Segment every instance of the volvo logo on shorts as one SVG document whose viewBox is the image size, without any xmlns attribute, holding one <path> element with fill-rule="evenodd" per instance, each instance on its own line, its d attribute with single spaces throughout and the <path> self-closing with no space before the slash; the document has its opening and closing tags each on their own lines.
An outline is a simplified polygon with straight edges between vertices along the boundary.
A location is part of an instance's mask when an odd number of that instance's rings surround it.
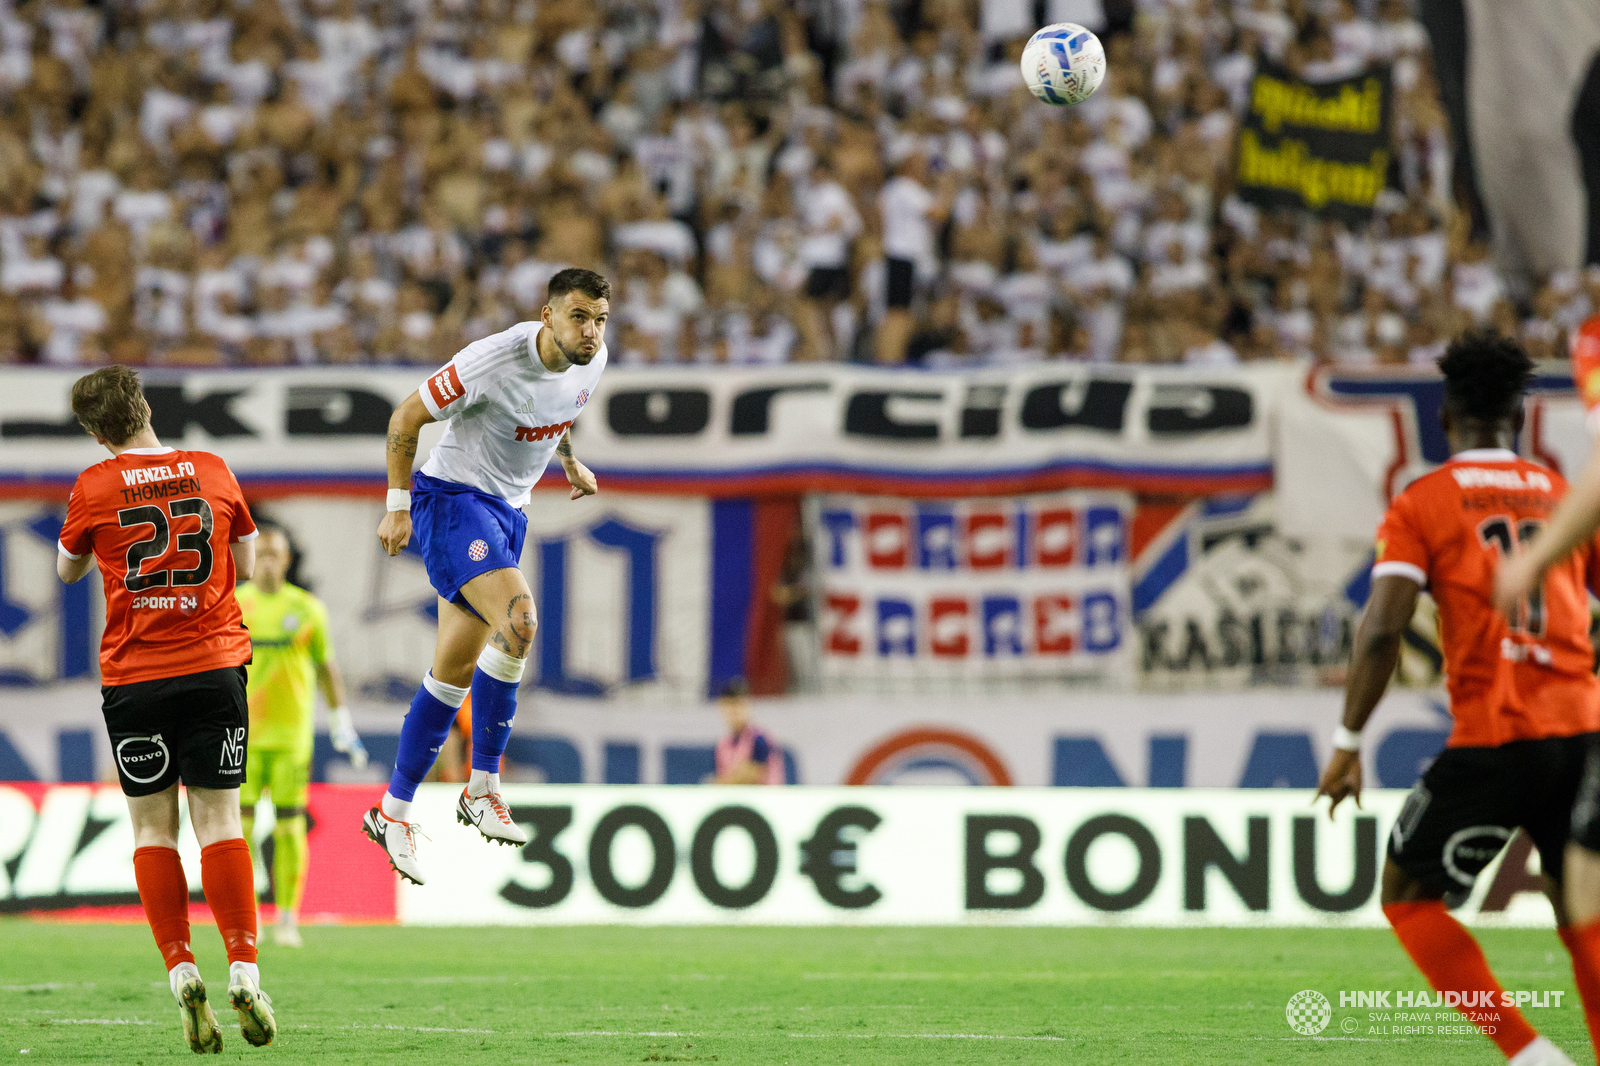
<svg viewBox="0 0 1600 1066">
<path fill-rule="evenodd" d="M 1464 828 L 1452 834 L 1445 842 L 1442 857 L 1442 865 L 1451 878 L 1464 887 L 1471 888 L 1477 876 L 1501 850 L 1512 834 L 1512 830 L 1496 825 L 1483 825 Z"/>
<path fill-rule="evenodd" d="M 488 546 L 485 540 L 481 539 L 476 539 L 470 543 L 468 550 L 469 559 L 474 562 L 481 561 L 486 557 L 488 550 Z"/>
<path fill-rule="evenodd" d="M 170 760 L 169 752 L 160 733 L 148 736 L 126 737 L 117 744 L 115 754 L 119 768 L 127 779 L 138 784 L 147 784 L 159 780 L 167 771 Z"/>
</svg>

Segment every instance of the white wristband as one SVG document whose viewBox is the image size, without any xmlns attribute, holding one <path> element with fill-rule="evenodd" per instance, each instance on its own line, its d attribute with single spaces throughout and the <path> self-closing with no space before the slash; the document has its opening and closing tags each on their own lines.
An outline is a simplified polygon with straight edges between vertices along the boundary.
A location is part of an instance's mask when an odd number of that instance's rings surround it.
<svg viewBox="0 0 1600 1066">
<path fill-rule="evenodd" d="M 1360 750 L 1361 744 L 1361 732 L 1348 729 L 1341 724 L 1334 731 L 1332 741 L 1334 749 L 1349 752 L 1356 752 Z"/>
<path fill-rule="evenodd" d="M 385 508 L 390 512 L 401 511 L 409 511 L 411 504 L 410 491 L 402 489 L 388 489 Z"/>
</svg>

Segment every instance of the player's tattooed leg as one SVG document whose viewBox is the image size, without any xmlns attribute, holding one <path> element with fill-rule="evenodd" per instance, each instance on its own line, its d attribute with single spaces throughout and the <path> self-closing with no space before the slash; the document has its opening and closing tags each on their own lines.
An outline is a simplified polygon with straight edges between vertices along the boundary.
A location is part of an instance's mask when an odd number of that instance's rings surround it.
<svg viewBox="0 0 1600 1066">
<path fill-rule="evenodd" d="M 513 596 L 508 605 L 504 622 L 491 637 L 491 644 L 516 658 L 526 658 L 534 636 L 535 625 L 532 601 L 529 595 L 520 593 Z"/>
</svg>

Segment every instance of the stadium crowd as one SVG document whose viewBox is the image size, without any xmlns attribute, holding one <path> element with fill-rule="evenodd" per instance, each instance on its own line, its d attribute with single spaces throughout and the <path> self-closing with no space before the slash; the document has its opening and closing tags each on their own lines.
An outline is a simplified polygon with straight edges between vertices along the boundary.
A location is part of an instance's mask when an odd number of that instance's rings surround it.
<svg viewBox="0 0 1600 1066">
<path fill-rule="evenodd" d="M 0 362 L 238 365 L 444 361 L 467 342 L 538 314 L 548 277 L 565 264 L 605 270 L 616 285 L 609 345 L 620 363 L 772 363 L 804 359 L 967 365 L 1055 359 L 1211 363 L 1301 357 L 1352 364 L 1432 361 L 1449 335 L 1471 322 L 1523 337 L 1537 356 L 1560 355 L 1563 333 L 1600 302 L 1600 274 L 1504 280 L 1450 198 L 1450 147 L 1423 30 L 1403 0 L 337 0 L 13 0 L 0 6 Z M 1312 81 L 1393 62 L 1398 183 L 1361 230 L 1250 208 L 1229 191 L 1233 139 L 1259 49 Z M 1039 19 L 1081 21 L 1104 33 L 1110 69 L 1102 89 L 1080 108 L 1053 109 L 1027 96 L 1015 62 Z"/>
</svg>

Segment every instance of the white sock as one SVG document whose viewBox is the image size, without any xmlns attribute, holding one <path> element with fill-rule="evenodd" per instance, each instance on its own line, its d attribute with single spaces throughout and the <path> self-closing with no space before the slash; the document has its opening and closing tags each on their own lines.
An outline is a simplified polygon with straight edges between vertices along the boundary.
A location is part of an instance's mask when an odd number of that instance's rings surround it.
<svg viewBox="0 0 1600 1066">
<path fill-rule="evenodd" d="M 467 792 L 469 797 L 476 798 L 484 796 L 490 793 L 500 793 L 500 784 L 498 772 L 487 772 L 475 768 L 471 770 Z"/>
<path fill-rule="evenodd" d="M 1540 1066 L 1550 1063 L 1571 1062 L 1546 1038 L 1540 1035 L 1509 1059 L 1508 1066 Z"/>
<path fill-rule="evenodd" d="M 232 984 L 236 975 L 243 973 L 249 977 L 256 988 L 260 987 L 258 963 L 235 961 L 230 964 L 230 984 Z"/>
<path fill-rule="evenodd" d="M 413 801 L 401 800 L 386 791 L 381 802 L 380 809 L 382 813 L 392 820 L 399 821 L 408 821 L 411 808 Z"/>
<path fill-rule="evenodd" d="M 189 977 L 200 977 L 196 963 L 188 962 L 181 962 L 169 970 L 169 983 L 175 998 L 178 996 L 181 983 Z"/>
</svg>

